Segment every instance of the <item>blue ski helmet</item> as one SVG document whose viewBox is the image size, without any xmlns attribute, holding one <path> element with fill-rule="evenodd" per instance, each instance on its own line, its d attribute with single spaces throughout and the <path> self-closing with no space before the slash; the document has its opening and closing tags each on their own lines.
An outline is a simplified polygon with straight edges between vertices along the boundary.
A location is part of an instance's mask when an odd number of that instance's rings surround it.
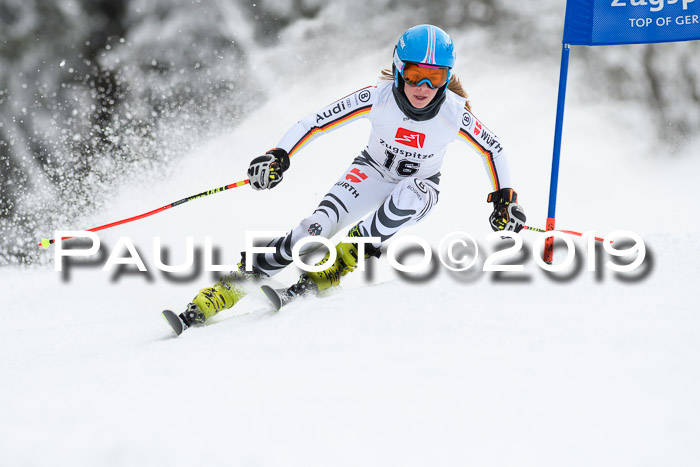
<svg viewBox="0 0 700 467">
<path fill-rule="evenodd" d="M 395 86 L 399 89 L 399 76 L 404 72 L 405 62 L 410 62 L 449 68 L 445 90 L 450 81 L 455 60 L 454 46 L 451 37 L 444 31 L 436 26 L 423 24 L 410 28 L 400 37 L 396 46 L 393 59 L 396 70 L 395 77 Z"/>
</svg>

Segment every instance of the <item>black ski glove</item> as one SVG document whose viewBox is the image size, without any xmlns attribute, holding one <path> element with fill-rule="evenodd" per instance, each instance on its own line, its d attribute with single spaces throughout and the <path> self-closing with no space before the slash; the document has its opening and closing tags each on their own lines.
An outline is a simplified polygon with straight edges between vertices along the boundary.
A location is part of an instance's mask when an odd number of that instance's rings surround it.
<svg viewBox="0 0 700 467">
<path fill-rule="evenodd" d="M 513 231 L 517 233 L 521 231 L 524 226 L 526 221 L 526 217 L 520 205 L 516 203 L 517 199 L 517 194 L 512 188 L 503 188 L 488 195 L 487 202 L 494 203 L 494 209 L 489 218 L 490 225 L 494 231 Z"/>
<path fill-rule="evenodd" d="M 250 185 L 256 190 L 272 189 L 282 181 L 283 173 L 290 167 L 290 162 L 288 154 L 284 149 L 274 148 L 269 151 L 264 155 L 258 157 L 251 161 L 248 171 Z"/>
</svg>

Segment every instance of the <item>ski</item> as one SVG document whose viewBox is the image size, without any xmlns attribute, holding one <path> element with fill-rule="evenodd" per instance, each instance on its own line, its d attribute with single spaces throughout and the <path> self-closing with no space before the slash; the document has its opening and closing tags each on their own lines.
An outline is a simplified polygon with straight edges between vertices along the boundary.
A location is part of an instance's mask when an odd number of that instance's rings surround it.
<svg viewBox="0 0 700 467">
<path fill-rule="evenodd" d="M 294 299 L 304 294 L 295 293 L 293 289 L 294 286 L 287 288 L 283 288 L 275 289 L 267 285 L 263 285 L 261 289 L 265 295 L 272 304 L 277 311 Z"/>
<path fill-rule="evenodd" d="M 287 289 L 275 289 L 269 286 L 265 285 L 261 287 L 262 291 L 268 299 L 273 305 L 276 310 L 279 311 L 283 305 L 287 303 L 290 299 L 287 294 Z"/>
<path fill-rule="evenodd" d="M 261 286 L 261 290 L 272 304 L 277 312 L 284 306 L 297 297 L 312 293 L 314 294 L 318 292 L 316 285 L 306 276 L 302 276 L 298 282 L 287 288 L 280 288 L 276 289 L 268 285 Z M 176 335 L 177 336 L 181 335 L 184 330 L 188 329 L 189 325 L 185 322 L 181 316 L 170 310 L 163 310 L 162 315 Z"/>
<path fill-rule="evenodd" d="M 317 294 L 318 290 L 316 286 L 305 274 L 298 282 L 287 288 L 282 288 L 276 289 L 268 285 L 264 285 L 260 288 L 277 311 L 296 298 L 311 293 Z"/>
<path fill-rule="evenodd" d="M 178 336 L 188 327 L 177 314 L 170 310 L 163 310 L 162 315 L 168 323 L 172 329 L 174 333 Z"/>
</svg>

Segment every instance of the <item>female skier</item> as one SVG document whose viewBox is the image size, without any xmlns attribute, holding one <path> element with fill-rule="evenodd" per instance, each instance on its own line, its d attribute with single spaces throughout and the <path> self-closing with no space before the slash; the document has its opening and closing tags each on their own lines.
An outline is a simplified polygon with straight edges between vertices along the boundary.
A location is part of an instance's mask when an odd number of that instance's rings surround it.
<svg viewBox="0 0 700 467">
<path fill-rule="evenodd" d="M 368 118 L 372 125 L 369 142 L 321 201 L 315 211 L 285 236 L 274 240 L 267 246 L 274 247 L 274 253 L 259 253 L 251 256 L 247 266 L 245 253 L 236 271 L 224 277 L 214 286 L 201 290 L 180 316 L 184 328 L 202 323 L 220 311 L 234 305 L 245 293 L 239 281 L 272 276 L 292 262 L 292 247 L 304 237 L 319 235 L 329 239 L 342 228 L 353 224 L 346 237 L 373 237 L 376 241 L 359 246 L 365 257 L 378 256 L 381 245 L 400 229 L 414 224 L 425 218 L 438 201 L 440 169 L 448 144 L 456 139 L 465 142 L 481 155 L 493 190 L 488 197 L 494 208 L 489 220 L 494 231 L 505 230 L 520 231 L 526 220 L 511 184 L 505 152 L 498 139 L 471 112 L 467 96 L 453 70 L 455 59 L 453 41 L 447 33 L 434 25 L 420 25 L 408 29 L 399 39 L 394 51 L 392 70 L 382 70 L 383 78 L 377 85 L 363 88 L 302 119 L 288 130 L 276 147 L 251 162 L 248 172 L 250 184 L 256 190 L 272 189 L 279 184 L 290 165 L 290 157 L 318 136 L 361 118 Z M 289 297 L 326 289 L 339 284 L 341 277 L 354 270 L 358 262 L 358 242 L 342 243 L 336 245 L 336 259 L 325 271 L 304 273 L 280 298 L 283 304 Z M 319 246 L 316 241 L 301 248 L 300 255 L 308 253 Z M 329 262 L 327 253 L 319 265 Z"/>
</svg>

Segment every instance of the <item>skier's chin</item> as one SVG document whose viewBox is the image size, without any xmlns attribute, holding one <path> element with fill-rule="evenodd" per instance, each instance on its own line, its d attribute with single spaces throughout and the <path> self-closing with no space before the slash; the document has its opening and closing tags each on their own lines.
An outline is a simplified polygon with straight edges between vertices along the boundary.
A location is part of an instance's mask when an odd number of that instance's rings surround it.
<svg viewBox="0 0 700 467">
<path fill-rule="evenodd" d="M 409 96 L 409 101 L 412 106 L 417 109 L 422 109 L 426 107 L 432 100 L 432 98 L 428 96 Z"/>
</svg>

